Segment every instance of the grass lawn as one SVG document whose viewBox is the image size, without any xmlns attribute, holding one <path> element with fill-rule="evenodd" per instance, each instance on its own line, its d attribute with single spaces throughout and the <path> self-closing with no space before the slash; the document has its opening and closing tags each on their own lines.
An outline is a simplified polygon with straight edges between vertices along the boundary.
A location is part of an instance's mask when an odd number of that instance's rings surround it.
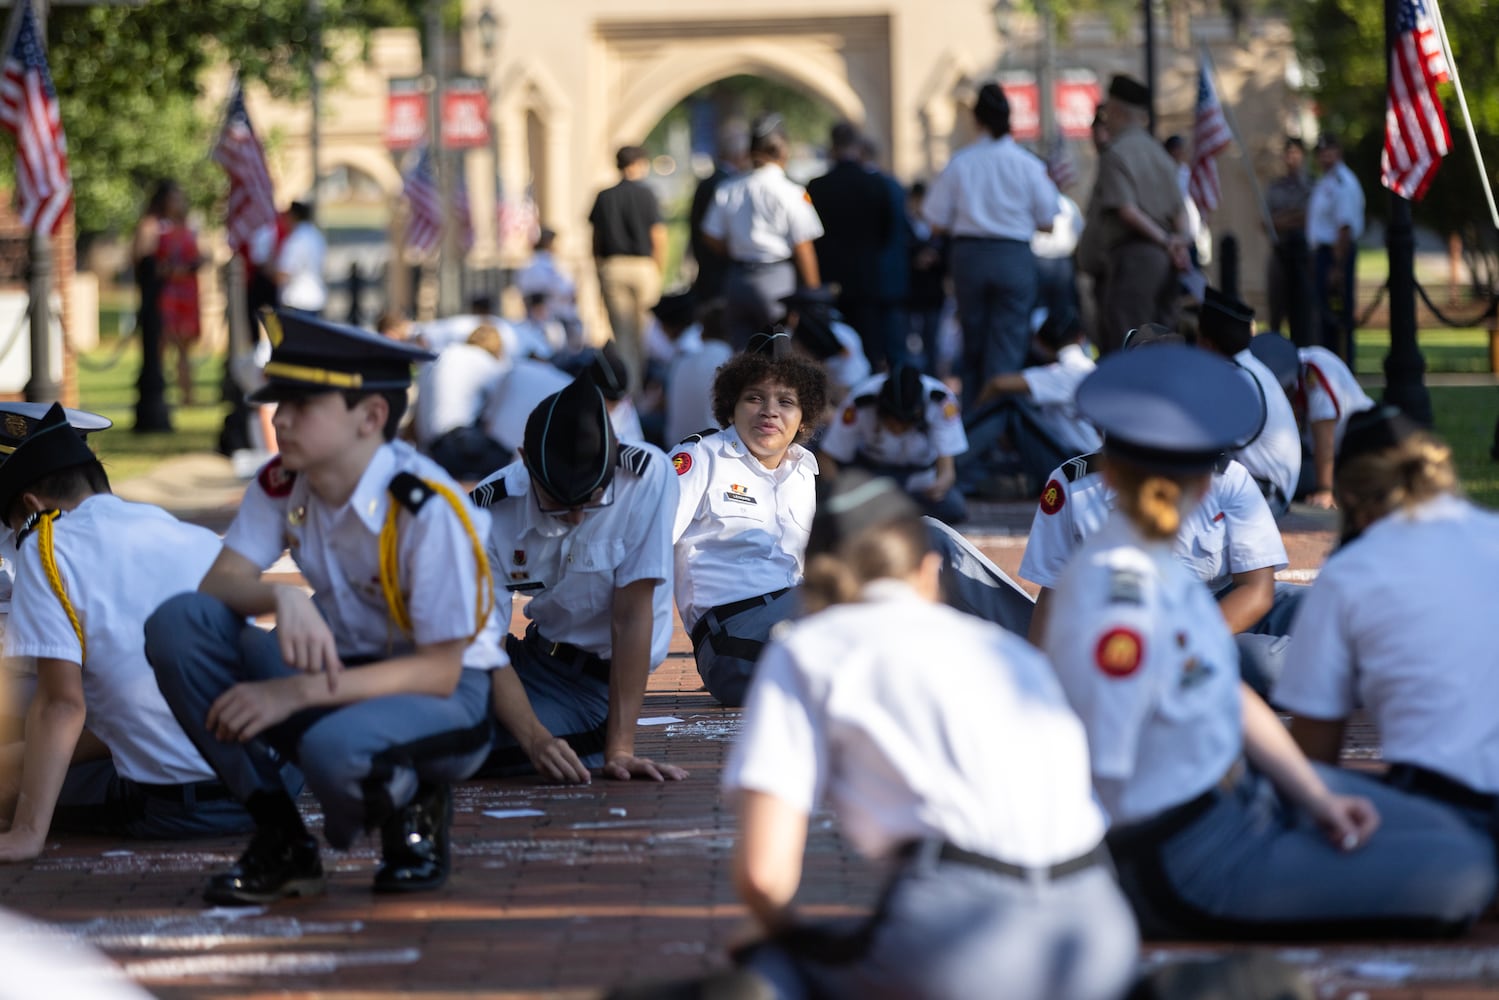
<svg viewBox="0 0 1499 1000">
<path fill-rule="evenodd" d="M 1476 328 L 1461 329 L 1433 328 L 1419 330 L 1418 341 L 1429 372 L 1480 373 L 1490 371 L 1489 340 L 1487 331 Z M 1356 355 L 1354 369 L 1357 374 L 1379 375 L 1383 373 L 1383 361 L 1389 349 L 1389 329 L 1369 328 L 1358 330 L 1356 336 Z"/>
</svg>

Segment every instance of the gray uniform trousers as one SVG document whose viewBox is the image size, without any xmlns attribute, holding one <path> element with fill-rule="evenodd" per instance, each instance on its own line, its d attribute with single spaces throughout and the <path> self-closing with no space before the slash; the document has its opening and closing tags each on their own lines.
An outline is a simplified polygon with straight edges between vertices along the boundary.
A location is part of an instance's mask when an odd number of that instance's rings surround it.
<svg viewBox="0 0 1499 1000">
<path fill-rule="evenodd" d="M 506 652 L 539 721 L 551 735 L 566 740 L 586 768 L 602 768 L 609 703 L 609 662 L 596 657 L 578 656 L 552 651 L 551 644 L 542 640 L 535 624 L 529 624 L 524 638 L 506 635 Z M 477 776 L 488 778 L 533 773 L 529 758 L 514 736 L 496 724 L 492 744 Z"/>
<path fill-rule="evenodd" d="M 1267 778 L 1251 773 L 1226 790 L 1215 789 L 1201 797 L 1195 817 L 1184 812 L 1191 802 L 1152 820 L 1111 830 L 1108 840 L 1124 887 L 1147 938 L 1282 939 L 1299 937 L 1448 935 L 1465 927 L 1491 902 L 1497 884 L 1493 843 L 1452 812 L 1432 802 L 1398 792 L 1366 776 L 1314 764 L 1328 787 L 1337 793 L 1362 795 L 1373 801 L 1381 817 L 1380 827 L 1365 845 L 1347 853 L 1337 848 L 1303 811 L 1285 802 Z M 1184 827 L 1172 822 L 1172 814 L 1188 815 Z"/>
<path fill-rule="evenodd" d="M 483 760 L 490 741 L 489 678 L 486 671 L 465 669 L 456 691 L 449 697 L 409 694 L 386 696 L 335 708 L 302 710 L 247 743 L 221 743 L 203 725 L 210 707 L 222 693 L 237 683 L 292 676 L 298 673 L 283 661 L 275 635 L 250 624 L 214 597 L 189 592 L 169 599 L 146 621 L 146 651 L 165 699 L 190 739 L 240 802 L 257 792 L 280 791 L 279 759 L 295 760 L 324 810 L 326 839 L 333 848 L 345 849 L 362 830 L 372 830 L 413 799 L 419 782 L 452 782 L 468 778 Z"/>
<path fill-rule="evenodd" d="M 773 597 L 765 595 L 762 602 L 723 618 L 718 616 L 716 609 L 706 612 L 693 629 L 693 649 L 698 672 L 709 693 L 722 705 L 734 707 L 743 705 L 762 647 L 769 639 L 774 626 L 796 615 L 800 607 L 799 592 L 794 587 Z"/>
<path fill-rule="evenodd" d="M 956 530 L 933 517 L 924 517 L 933 550 L 943 559 L 941 581 L 945 602 L 957 610 L 996 624 L 1022 637 L 1027 637 L 1035 605 L 1034 599 Z"/>
<path fill-rule="evenodd" d="M 1124 995 L 1136 973 L 1139 939 L 1129 908 L 1107 866 L 1097 866 L 1055 881 L 1027 880 L 952 862 L 913 859 L 895 876 L 863 941 L 841 956 L 828 949 L 791 947 L 775 941 L 755 947 L 740 957 L 744 964 L 770 982 L 779 998 L 824 997 L 889 998 L 893 1000 L 958 1000 L 1001 996 L 1009 1000 L 1110 1000 Z M 857 940 L 861 928 L 829 925 L 832 934 L 842 929 Z"/>
<path fill-rule="evenodd" d="M 753 335 L 769 324 L 782 318 L 786 309 L 779 301 L 797 291 L 798 278 L 795 266 L 790 260 L 770 263 L 731 262 L 727 272 L 724 291 L 725 320 L 729 342 L 736 352 L 742 352 Z"/>
</svg>

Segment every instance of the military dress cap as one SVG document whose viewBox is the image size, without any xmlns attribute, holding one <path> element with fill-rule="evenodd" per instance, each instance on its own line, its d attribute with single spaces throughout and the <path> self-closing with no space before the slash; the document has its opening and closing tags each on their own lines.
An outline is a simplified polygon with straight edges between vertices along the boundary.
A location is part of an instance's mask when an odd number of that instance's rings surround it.
<svg viewBox="0 0 1499 1000">
<path fill-rule="evenodd" d="M 374 391 L 403 390 L 411 384 L 411 365 L 435 360 L 436 355 L 415 345 L 397 341 L 351 326 L 335 323 L 292 312 L 267 310 L 260 314 L 273 350 L 263 370 L 267 383 L 248 397 L 251 402 L 271 402 L 336 390 Z"/>
<path fill-rule="evenodd" d="M 67 411 L 58 404 L 51 404 L 38 419 L 12 410 L 18 406 L 35 407 L 47 404 L 11 404 L 0 408 L 0 426 L 5 430 L 8 454 L 0 465 L 0 516 L 4 515 L 22 493 L 47 475 L 68 468 L 93 462 L 97 458 L 84 439 L 85 433 L 111 426 L 107 418 L 83 411 Z M 10 445 L 11 433 L 22 428 L 12 418 L 24 419 L 29 426 L 14 446 Z M 73 425 L 74 418 L 80 426 Z"/>
<path fill-rule="evenodd" d="M 773 324 L 768 326 L 751 336 L 745 348 L 745 354 L 759 354 L 772 359 L 780 359 L 789 355 L 792 342 L 792 334 L 782 326 Z"/>
<path fill-rule="evenodd" d="M 1118 100 L 1130 105 L 1143 108 L 1148 107 L 1151 97 L 1150 89 L 1143 83 L 1129 76 L 1121 74 L 1113 77 L 1110 82 L 1108 89 L 1108 97 Z"/>
<path fill-rule="evenodd" d="M 1132 350 L 1144 347 L 1172 344 L 1185 345 L 1188 340 L 1179 332 L 1159 323 L 1149 322 L 1128 331 L 1122 343 L 1122 350 Z"/>
<path fill-rule="evenodd" d="M 584 373 L 598 388 L 606 400 L 615 401 L 623 399 L 628 390 L 629 374 L 628 368 L 613 341 L 607 341 L 595 351 L 593 358 L 585 368 Z"/>
<path fill-rule="evenodd" d="M 797 322 L 793 339 L 817 360 L 824 361 L 841 353 L 844 347 L 833 332 L 832 325 L 836 317 L 835 301 L 837 297 L 832 290 L 824 288 L 802 288 L 780 300 L 787 310 L 797 314 Z"/>
<path fill-rule="evenodd" d="M 1401 443 L 1424 428 L 1392 405 L 1383 405 L 1351 414 L 1334 461 L 1335 472 L 1349 462 L 1363 456 L 1378 453 Z"/>
<path fill-rule="evenodd" d="M 618 448 L 602 393 L 586 375 L 581 375 L 561 390 L 543 400 L 528 417 L 523 439 L 525 465 L 537 484 L 559 504 L 566 507 L 580 506 L 591 500 L 595 492 L 609 485 L 615 470 Z"/>
<path fill-rule="evenodd" d="M 1105 453 L 1116 455 L 1148 469 L 1169 472 L 1204 472 L 1212 469 L 1221 453 L 1237 445 L 1254 432 L 1261 419 L 1260 395 L 1254 383 L 1238 366 L 1208 352 L 1176 344 L 1161 344 L 1148 350 L 1123 351 L 1109 356 L 1077 388 L 1075 406 L 1105 435 Z"/>
<path fill-rule="evenodd" d="M 841 471 L 835 479 L 819 478 L 816 486 L 817 504 L 806 547 L 806 557 L 835 553 L 844 543 L 871 529 L 920 517 L 920 510 L 901 486 L 891 478 L 873 476 L 863 470 L 850 468 Z"/>
<path fill-rule="evenodd" d="M 0 462 L 11 454 L 21 442 L 33 434 L 55 404 L 39 402 L 14 401 L 10 402 L 0 402 Z M 109 418 L 87 411 L 65 407 L 63 410 L 67 423 L 82 435 L 106 429 L 113 425 Z"/>
<path fill-rule="evenodd" d="M 651 310 L 661 323 L 684 327 L 691 324 L 695 316 L 696 306 L 696 298 L 691 291 L 662 295 Z"/>
<path fill-rule="evenodd" d="M 877 394 L 876 408 L 878 415 L 918 426 L 924 425 L 926 401 L 920 371 L 910 364 L 901 363 L 891 372 Z"/>
<path fill-rule="evenodd" d="M 1247 304 L 1212 287 L 1205 289 L 1205 297 L 1199 309 L 1198 324 L 1200 336 L 1227 353 L 1234 354 L 1250 346 L 1253 335 L 1254 310 Z"/>
<path fill-rule="evenodd" d="M 1283 387 L 1292 387 L 1299 378 L 1301 363 L 1297 347 L 1292 341 L 1278 333 L 1266 332 L 1254 336 L 1250 344 L 1251 353 L 1269 369 Z"/>
</svg>

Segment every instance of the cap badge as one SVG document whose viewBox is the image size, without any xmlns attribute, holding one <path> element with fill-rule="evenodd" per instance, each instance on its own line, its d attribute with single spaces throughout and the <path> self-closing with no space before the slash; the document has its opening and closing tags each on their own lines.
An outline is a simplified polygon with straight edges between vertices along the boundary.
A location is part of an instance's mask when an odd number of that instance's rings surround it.
<svg viewBox="0 0 1499 1000">
<path fill-rule="evenodd" d="M 28 422 L 22 415 L 12 413 L 5 415 L 3 426 L 4 433 L 8 436 L 15 438 L 21 438 L 26 436 L 28 432 Z"/>
</svg>

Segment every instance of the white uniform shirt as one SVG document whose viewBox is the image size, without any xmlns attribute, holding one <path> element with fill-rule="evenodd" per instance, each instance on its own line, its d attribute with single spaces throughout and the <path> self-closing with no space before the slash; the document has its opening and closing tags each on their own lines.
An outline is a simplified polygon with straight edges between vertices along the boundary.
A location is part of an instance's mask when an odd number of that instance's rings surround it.
<svg viewBox="0 0 1499 1000">
<path fill-rule="evenodd" d="M 515 359 L 530 357 L 546 359 L 566 347 L 566 332 L 559 322 L 552 320 L 542 323 L 529 317 L 509 326 L 515 338 Z"/>
<path fill-rule="evenodd" d="M 1359 240 L 1363 232 L 1365 223 L 1365 199 L 1357 178 L 1346 164 L 1340 161 L 1318 180 L 1313 188 L 1308 205 L 1306 220 L 1306 238 L 1312 247 L 1336 244 L 1340 227 L 1350 226 L 1353 241 Z"/>
<path fill-rule="evenodd" d="M 1039 408 L 1038 421 L 1062 447 L 1075 454 L 1085 454 L 1098 450 L 1102 445 L 1102 439 L 1093 425 L 1080 415 L 1075 408 L 1076 388 L 1097 366 L 1080 344 L 1068 344 L 1061 348 L 1054 363 L 1027 368 L 1020 372 L 1029 390 L 1031 399 Z"/>
<path fill-rule="evenodd" d="M 618 440 L 625 443 L 644 443 L 645 437 L 638 411 L 630 398 L 626 397 L 609 405 L 608 412 L 611 426 Z"/>
<path fill-rule="evenodd" d="M 842 349 L 839 353 L 822 362 L 830 382 L 830 401 L 836 406 L 851 387 L 857 385 L 870 377 L 872 368 L 864 351 L 863 343 L 857 332 L 845 322 L 834 320 L 830 323 L 830 330 Z"/>
<path fill-rule="evenodd" d="M 653 670 L 668 654 L 672 630 L 672 523 L 677 507 L 677 483 L 665 455 L 651 445 L 630 446 L 633 456 L 646 455 L 639 475 L 621 465 L 606 492 L 607 506 L 588 512 L 580 525 L 574 526 L 541 511 L 531 489 L 530 476 L 522 462 L 513 463 L 484 480 L 474 491 L 482 496 L 485 487 L 503 483 L 505 497 L 494 499 L 489 508 L 493 519 L 488 545 L 501 621 L 508 621 L 514 592 L 532 595 L 523 612 L 548 641 L 571 643 L 604 659 L 612 659 L 612 603 L 614 590 L 641 580 L 659 581 L 652 598 L 653 614 L 651 664 Z"/>
<path fill-rule="evenodd" d="M 1185 518 L 1172 548 L 1180 562 L 1215 594 L 1228 585 L 1233 574 L 1268 567 L 1282 570 L 1289 562 L 1284 542 L 1268 506 L 1248 472 L 1238 463 L 1230 460 L 1223 472 L 1212 475 L 1204 501 Z M 1115 506 L 1115 494 L 1105 483 L 1095 454 L 1072 459 L 1051 473 L 1033 521 L 1018 574 L 1024 578 L 1051 589 L 1056 587 L 1069 560 L 1085 539 L 1101 530 Z"/>
<path fill-rule="evenodd" d="M 677 351 L 670 362 L 665 393 L 665 440 L 670 445 L 683 441 L 688 435 L 718 426 L 713 411 L 711 387 L 718 368 L 733 356 L 733 349 L 723 341 L 702 341 L 698 326 L 686 330 L 677 341 Z"/>
<path fill-rule="evenodd" d="M 1100 532 L 1087 540 L 1063 574 L 1055 593 L 1043 644 L 1071 704 L 1087 730 L 1095 790 L 1113 824 L 1139 822 L 1192 799 L 1214 785 L 1239 757 L 1243 746 L 1238 652 L 1210 592 L 1180 563 L 1165 543 L 1146 543 L 1122 513 L 1115 513 Z"/>
<path fill-rule="evenodd" d="M 1050 232 L 1037 231 L 1030 240 L 1032 251 L 1037 258 L 1052 259 L 1069 259 L 1075 251 L 1080 238 L 1084 220 L 1078 205 L 1069 196 L 1058 194 L 1059 209 L 1052 221 L 1052 228 Z"/>
<path fill-rule="evenodd" d="M 1043 161 L 1007 136 L 999 138 L 982 138 L 956 153 L 930 186 L 923 204 L 923 214 L 928 222 L 954 236 L 1005 238 L 1029 243 L 1039 227 L 1050 224 L 1059 211 L 1058 190 L 1048 176 Z"/>
<path fill-rule="evenodd" d="M 516 276 L 516 287 L 524 298 L 534 294 L 545 294 L 550 315 L 559 320 L 574 318 L 576 310 L 574 281 L 559 269 L 553 254 L 549 251 L 536 251 L 531 260 Z"/>
<path fill-rule="evenodd" d="M 822 224 L 803 187 L 790 180 L 779 165 L 767 164 L 718 185 L 702 224 L 703 234 L 724 241 L 729 260 L 746 263 L 771 263 L 789 260 L 796 245 L 814 240 L 824 235 Z"/>
<path fill-rule="evenodd" d="M 1300 604 L 1283 673 L 1275 686 L 1274 702 L 1292 713 L 1312 719 L 1345 719 L 1361 704 L 1378 726 L 1385 760 L 1416 765 L 1441 773 L 1483 793 L 1499 793 L 1499 650 L 1487 625 L 1499 587 L 1499 516 L 1455 496 L 1439 496 L 1410 512 L 1391 512 L 1329 558 Z"/>
<path fill-rule="evenodd" d="M 681 618 L 689 631 L 709 608 L 796 585 L 802 578 L 804 553 L 816 504 L 815 493 L 817 466 L 814 455 L 794 443 L 777 469 L 768 469 L 748 451 L 733 426 L 675 449 L 670 458 L 678 478 L 679 498 L 673 531 L 675 559 L 675 597 Z"/>
<path fill-rule="evenodd" d="M 902 582 L 882 580 L 866 586 L 862 602 L 836 606 L 800 622 L 764 650 L 749 691 L 743 730 L 730 755 L 722 783 L 727 793 L 742 789 L 766 793 L 809 815 L 825 797 L 838 815 L 841 830 L 862 854 L 886 857 L 908 840 L 933 837 L 1014 864 L 1043 867 L 1085 854 L 1100 842 L 1105 825 L 1090 792 L 1086 740 L 1045 659 L 1022 640 L 989 623 L 921 599 Z"/>
<path fill-rule="evenodd" d="M 424 449 L 448 431 L 474 424 L 480 416 L 487 398 L 494 390 L 506 369 L 506 365 L 484 348 L 460 342 L 452 344 L 442 350 L 436 360 L 420 370 L 416 382 L 418 391 L 414 415 L 415 434 L 418 445 Z"/>
<path fill-rule="evenodd" d="M 274 458 L 249 486 L 223 544 L 264 570 L 287 550 L 314 592 L 313 599 L 332 631 L 341 658 L 384 659 L 412 652 L 415 648 L 479 634 L 463 652 L 463 667 L 488 670 L 509 664 L 499 643 L 506 618 L 492 615 L 480 628 L 475 619 L 478 579 L 472 543 L 455 511 L 443 497 L 433 494 L 414 516 L 403 509 L 398 520 L 398 560 L 400 584 L 414 632 L 408 636 L 393 621 L 379 580 L 379 538 L 392 497 L 388 485 L 401 471 L 444 485 L 463 499 L 463 491 L 442 469 L 405 442 L 384 443 L 373 455 L 349 500 L 340 508 L 332 508 L 310 492 L 306 476 L 290 476 Z M 489 517 L 464 499 L 465 510 L 481 544 L 487 535 Z"/>
<path fill-rule="evenodd" d="M 42 565 L 39 538 L 27 538 L 20 561 L 14 595 L 14 613 L 6 640 L 6 656 L 59 659 L 81 665 L 88 726 L 109 748 L 118 772 L 129 780 L 151 784 L 175 784 L 214 780 L 214 772 L 194 748 L 164 700 L 145 654 L 143 624 L 163 601 L 181 592 L 195 590 L 221 549 L 218 537 L 206 528 L 182 523 L 156 506 L 130 503 L 108 494 L 92 496 L 54 522 L 54 550 L 59 575 L 85 634 L 87 658 Z"/>
<path fill-rule="evenodd" d="M 545 399 L 570 384 L 572 378 L 548 362 L 524 359 L 517 361 L 499 380 L 485 405 L 482 420 L 486 435 L 492 440 L 514 450 L 523 444 L 525 425 L 532 411 Z"/>
<path fill-rule="evenodd" d="M 1301 362 L 1300 399 L 1304 407 L 1306 427 L 1302 440 L 1304 448 L 1311 449 L 1310 423 L 1334 420 L 1334 448 L 1339 447 L 1348 422 L 1353 413 L 1372 408 L 1376 404 L 1365 392 L 1347 365 L 1334 352 L 1322 347 L 1310 347 L 1297 350 Z"/>
<path fill-rule="evenodd" d="M 922 488 L 934 480 L 936 471 L 930 468 L 939 458 L 960 455 L 968 449 L 968 443 L 956 399 L 943 383 L 928 376 L 921 376 L 925 403 L 926 429 L 913 428 L 899 434 L 891 433 L 882 426 L 876 411 L 876 398 L 888 375 L 880 374 L 852 387 L 840 416 L 825 429 L 820 444 L 820 450 L 838 463 L 849 463 L 860 457 L 875 464 L 908 467 L 921 470 L 909 476 L 904 485 L 909 491 Z"/>
<path fill-rule="evenodd" d="M 280 301 L 283 306 L 313 312 L 321 311 L 327 303 L 327 293 L 323 270 L 327 247 L 325 237 L 312 222 L 301 222 L 288 234 L 279 251 L 276 269 L 289 277 L 280 290 Z"/>
<path fill-rule="evenodd" d="M 1257 479 L 1267 481 L 1279 489 L 1286 501 L 1294 496 L 1301 472 L 1301 440 L 1291 403 L 1272 372 L 1246 348 L 1234 356 L 1234 360 L 1256 381 L 1266 408 L 1265 423 L 1256 439 L 1232 455 Z"/>
<path fill-rule="evenodd" d="M 502 347 L 501 356 L 506 363 L 528 356 L 528 352 L 522 349 L 521 339 L 507 322 L 495 315 L 460 314 L 412 325 L 412 339 L 418 341 L 432 351 L 438 353 L 453 344 L 466 342 L 469 336 L 482 325 L 492 325 L 499 334 Z"/>
</svg>

